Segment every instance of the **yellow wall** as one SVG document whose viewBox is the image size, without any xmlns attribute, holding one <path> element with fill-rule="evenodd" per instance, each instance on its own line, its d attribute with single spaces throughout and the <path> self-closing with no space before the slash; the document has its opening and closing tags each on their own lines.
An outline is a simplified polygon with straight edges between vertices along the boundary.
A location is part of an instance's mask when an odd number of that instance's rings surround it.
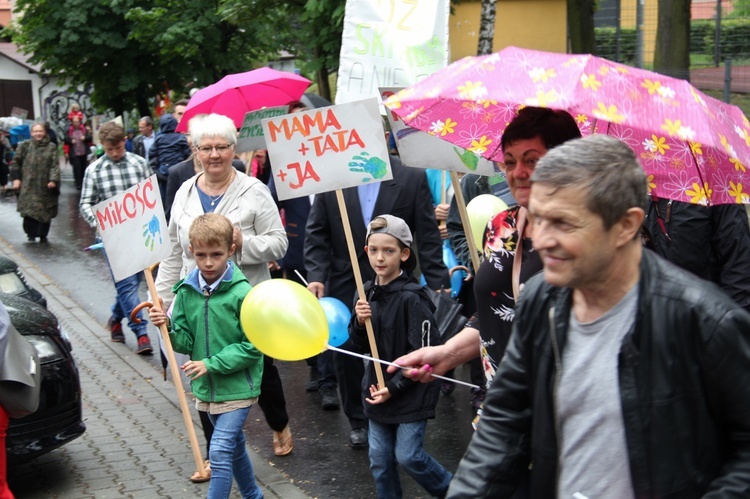
<svg viewBox="0 0 750 499">
<path fill-rule="evenodd" d="M 505 47 L 512 45 L 525 48 L 565 53 L 567 44 L 566 0 L 496 0 L 496 21 L 493 51 L 498 51 Z M 449 36 L 452 61 L 477 54 L 481 1 L 464 0 L 458 5 L 454 5 L 454 13 L 449 20 Z"/>
<path fill-rule="evenodd" d="M 658 19 L 658 0 L 642 0 L 644 3 L 643 7 L 644 51 L 644 65 L 649 65 L 653 64 Z M 638 0 L 621 0 L 621 24 L 622 28 L 636 28 L 636 3 Z"/>
</svg>

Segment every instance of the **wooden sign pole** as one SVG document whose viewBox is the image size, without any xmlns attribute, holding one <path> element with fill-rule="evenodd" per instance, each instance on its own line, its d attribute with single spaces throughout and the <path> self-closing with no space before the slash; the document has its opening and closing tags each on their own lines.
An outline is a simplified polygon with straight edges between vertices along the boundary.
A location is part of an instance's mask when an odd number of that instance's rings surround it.
<svg viewBox="0 0 750 499">
<path fill-rule="evenodd" d="M 466 205 L 461 188 L 457 171 L 450 171 L 452 185 L 454 189 L 454 195 L 464 230 L 471 258 L 473 269 L 473 274 L 476 275 L 480 264 L 479 255 L 475 242 L 472 236 L 473 234 L 466 209 Z"/>
<path fill-rule="evenodd" d="M 193 454 L 199 474 L 203 477 L 207 477 L 207 472 L 204 467 L 204 463 L 195 431 L 189 410 L 179 370 L 169 336 L 167 325 L 163 324 L 159 328 L 170 369 L 176 388 L 180 407 L 187 431 Z M 151 268 L 143 270 L 148 287 L 152 302 L 157 304 L 161 303 L 156 290 Z"/>
<path fill-rule="evenodd" d="M 365 294 L 358 260 L 354 244 L 347 210 L 342 189 L 336 189 L 336 195 L 341 215 L 351 262 L 358 294 L 361 299 L 365 299 Z M 374 359 L 379 359 L 378 351 L 370 318 L 365 319 L 365 325 L 371 350 L 371 354 Z M 385 384 L 381 364 L 375 361 L 374 366 L 379 389 L 385 388 Z"/>
</svg>

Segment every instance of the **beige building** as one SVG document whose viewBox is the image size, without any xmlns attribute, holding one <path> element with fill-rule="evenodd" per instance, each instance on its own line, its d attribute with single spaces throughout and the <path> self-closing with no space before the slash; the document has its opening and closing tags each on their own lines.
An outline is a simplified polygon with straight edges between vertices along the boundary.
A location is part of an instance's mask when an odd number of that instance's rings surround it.
<svg viewBox="0 0 750 499">
<path fill-rule="evenodd" d="M 496 18 L 493 51 L 498 51 L 505 47 L 510 46 L 565 53 L 567 46 L 567 20 L 566 0 L 496 0 Z M 452 61 L 477 54 L 477 50 L 481 9 L 481 0 L 462 0 L 460 4 L 453 6 L 454 13 L 449 20 L 449 38 Z"/>
</svg>

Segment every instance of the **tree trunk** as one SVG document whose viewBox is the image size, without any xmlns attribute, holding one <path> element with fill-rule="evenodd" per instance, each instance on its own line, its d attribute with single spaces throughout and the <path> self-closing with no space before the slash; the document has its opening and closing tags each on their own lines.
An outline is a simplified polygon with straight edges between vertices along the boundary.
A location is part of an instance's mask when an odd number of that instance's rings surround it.
<svg viewBox="0 0 750 499">
<path fill-rule="evenodd" d="M 319 95 L 325 98 L 330 102 L 334 101 L 331 97 L 331 91 L 329 79 L 329 74 L 328 68 L 325 62 L 323 62 L 321 67 L 317 71 L 317 75 L 318 89 Z M 314 49 L 314 56 L 316 59 L 321 58 L 321 50 L 317 45 Z"/>
<path fill-rule="evenodd" d="M 658 0 L 658 19 L 654 60 L 654 71 L 673 77 L 689 80 L 690 50 L 690 0 Z"/>
<path fill-rule="evenodd" d="M 148 99 L 144 96 L 147 94 L 139 92 L 136 98 L 136 106 L 139 113 L 140 117 L 151 116 L 153 112 L 149 105 Z"/>
<path fill-rule="evenodd" d="M 494 30 L 496 18 L 496 0 L 482 0 L 478 46 L 477 51 L 477 55 L 484 55 L 491 54 L 493 50 Z"/>
<path fill-rule="evenodd" d="M 333 102 L 329 80 L 329 76 L 327 67 L 323 66 L 318 70 L 317 75 L 319 94 L 330 102 Z"/>
<path fill-rule="evenodd" d="M 594 15 L 596 8 L 596 0 L 567 0 L 567 7 L 568 26 L 571 52 L 577 54 L 589 54 L 594 53 L 595 49 Z"/>
</svg>

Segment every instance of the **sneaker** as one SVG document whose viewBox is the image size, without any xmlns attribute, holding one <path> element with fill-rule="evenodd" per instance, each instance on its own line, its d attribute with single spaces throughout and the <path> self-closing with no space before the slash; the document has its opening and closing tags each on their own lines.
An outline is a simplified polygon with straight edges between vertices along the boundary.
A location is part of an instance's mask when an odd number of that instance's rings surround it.
<svg viewBox="0 0 750 499">
<path fill-rule="evenodd" d="M 355 428 L 350 433 L 350 444 L 353 449 L 358 450 L 366 448 L 368 440 L 368 434 L 366 428 Z"/>
<path fill-rule="evenodd" d="M 305 390 L 308 392 L 313 392 L 318 391 L 318 375 L 316 367 L 310 367 L 310 371 L 309 378 L 305 384 Z"/>
<path fill-rule="evenodd" d="M 339 407 L 339 401 L 337 393 L 335 387 L 328 386 L 323 388 L 320 390 L 321 396 L 321 405 L 324 410 L 337 410 Z"/>
<path fill-rule="evenodd" d="M 123 343 L 125 342 L 125 338 L 120 321 L 111 316 L 108 320 L 108 327 L 111 333 L 111 342 Z"/>
<path fill-rule="evenodd" d="M 136 352 L 140 355 L 150 355 L 154 352 L 150 341 L 147 335 L 142 336 L 138 337 L 138 346 Z"/>
</svg>

